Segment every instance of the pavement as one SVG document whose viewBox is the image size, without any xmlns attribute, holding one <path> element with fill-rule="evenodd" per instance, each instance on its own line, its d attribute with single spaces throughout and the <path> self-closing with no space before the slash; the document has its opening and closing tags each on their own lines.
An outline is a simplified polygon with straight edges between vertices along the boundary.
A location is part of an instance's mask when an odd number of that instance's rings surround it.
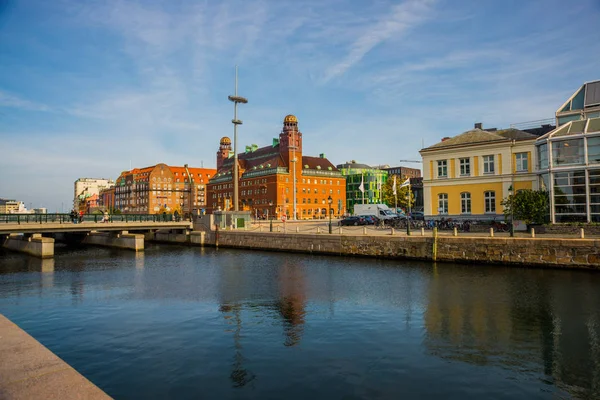
<svg viewBox="0 0 600 400">
<path fill-rule="evenodd" d="M 57 356 L 36 340 L 5 317 L 0 314 L 0 399 L 7 400 L 33 399 L 56 400 L 86 399 L 95 400 L 103 400 L 112 398 L 105 393 Z"/>
<path fill-rule="evenodd" d="M 279 220 L 273 220 L 273 232 L 284 232 L 284 224 L 286 233 L 313 234 L 327 234 L 329 227 L 329 220 L 312 220 L 290 221 L 283 222 Z M 347 235 L 364 235 L 366 230 L 366 235 L 379 236 L 392 235 L 392 230 L 389 228 L 382 229 L 371 225 L 363 226 L 342 226 L 342 234 Z M 246 231 L 269 232 L 269 221 L 263 220 L 253 221 L 253 224 Z M 541 239 L 544 238 L 562 238 L 567 239 L 580 238 L 579 234 L 566 235 L 564 234 L 538 234 L 534 236 Z M 481 232 L 462 232 L 458 231 L 458 237 L 490 237 L 489 231 Z M 433 237 L 433 231 L 426 229 L 422 232 L 421 228 L 411 228 L 411 236 L 418 236 Z M 332 234 L 339 234 L 339 219 L 332 219 Z M 453 230 L 438 230 L 438 236 L 454 236 Z M 514 237 L 521 238 L 531 238 L 531 234 L 526 232 L 515 232 Z M 406 228 L 402 229 L 394 229 L 393 234 L 397 236 L 407 236 Z M 510 232 L 494 232 L 494 237 L 499 237 L 506 238 L 510 237 Z M 595 239 L 600 238 L 600 235 L 592 235 L 586 234 L 585 239 Z"/>
</svg>

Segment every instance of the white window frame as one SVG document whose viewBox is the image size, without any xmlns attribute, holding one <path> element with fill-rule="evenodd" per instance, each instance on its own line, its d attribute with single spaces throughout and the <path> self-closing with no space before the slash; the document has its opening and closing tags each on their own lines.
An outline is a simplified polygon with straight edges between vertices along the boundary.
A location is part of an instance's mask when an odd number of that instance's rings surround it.
<svg viewBox="0 0 600 400">
<path fill-rule="evenodd" d="M 437 177 L 440 178 L 447 178 L 448 176 L 448 164 L 447 160 L 438 160 L 437 163 Z"/>
<path fill-rule="evenodd" d="M 484 212 L 487 213 L 491 213 L 495 214 L 496 212 L 496 200 L 495 191 L 485 191 L 484 194 Z"/>
<path fill-rule="evenodd" d="M 494 155 L 486 155 L 484 156 L 483 157 L 483 172 L 484 174 L 488 174 L 490 175 L 495 174 L 495 159 Z"/>
<path fill-rule="evenodd" d="M 522 152 L 518 153 L 515 153 L 515 157 L 516 167 L 515 171 L 518 172 L 528 172 L 529 159 L 528 154 L 527 152 Z"/>
<path fill-rule="evenodd" d="M 460 176 L 471 176 L 470 159 L 471 158 L 467 157 L 465 158 L 460 158 L 459 161 L 459 166 Z"/>
<path fill-rule="evenodd" d="M 446 193 L 441 193 L 439 194 L 438 195 L 438 213 L 441 214 L 448 214 L 448 194 Z"/>
<path fill-rule="evenodd" d="M 461 200 L 461 214 L 471 214 L 472 205 L 471 202 L 471 196 L 470 192 L 463 192 L 460 194 Z"/>
</svg>

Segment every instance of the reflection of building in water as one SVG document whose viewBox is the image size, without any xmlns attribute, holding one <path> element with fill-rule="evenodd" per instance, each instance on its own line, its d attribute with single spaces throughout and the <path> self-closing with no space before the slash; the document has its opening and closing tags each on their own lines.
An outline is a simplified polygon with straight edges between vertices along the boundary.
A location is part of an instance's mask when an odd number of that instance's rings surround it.
<svg viewBox="0 0 600 400">
<path fill-rule="evenodd" d="M 220 311 L 230 327 L 227 331 L 232 333 L 235 351 L 232 362 L 230 377 L 234 387 L 242 387 L 247 385 L 255 379 L 256 375 L 245 367 L 247 359 L 244 355 L 243 336 L 244 324 L 257 324 L 257 318 L 276 318 L 282 321 L 285 337 L 284 346 L 293 346 L 301 340 L 305 318 L 305 288 L 304 277 L 298 266 L 286 264 L 278 267 L 276 271 L 277 278 L 269 282 L 262 282 L 260 288 L 266 295 L 271 296 L 275 293 L 279 293 L 278 299 L 268 300 L 263 297 L 259 300 L 252 300 L 257 298 L 255 291 L 257 287 L 252 275 L 252 268 L 236 267 L 224 268 L 220 270 Z M 243 320 L 244 315 L 248 321 Z"/>
<path fill-rule="evenodd" d="M 424 344 L 435 356 L 480 365 L 498 364 L 513 369 L 538 371 L 552 377 L 558 387 L 578 397 L 595 397 L 600 395 L 600 313 L 596 305 L 600 304 L 600 293 L 587 275 L 579 274 L 576 282 L 568 281 L 566 286 L 563 279 L 576 277 L 565 274 L 558 276 L 547 271 L 521 273 L 514 270 L 488 269 L 485 276 L 447 267 L 433 276 L 429 292 L 429 300 L 424 316 L 427 333 Z"/>
<path fill-rule="evenodd" d="M 297 266 L 285 265 L 281 267 L 279 278 L 280 299 L 277 303 L 277 309 L 283 318 L 285 335 L 286 335 L 285 346 L 293 346 L 298 343 L 301 339 L 304 327 L 305 307 L 305 284 L 303 275 Z"/>
</svg>

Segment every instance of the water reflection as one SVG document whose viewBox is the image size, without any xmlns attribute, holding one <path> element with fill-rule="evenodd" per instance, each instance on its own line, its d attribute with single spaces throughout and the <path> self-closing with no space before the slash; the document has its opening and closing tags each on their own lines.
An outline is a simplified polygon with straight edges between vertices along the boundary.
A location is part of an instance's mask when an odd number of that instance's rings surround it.
<svg viewBox="0 0 600 400">
<path fill-rule="evenodd" d="M 500 366 L 524 373 L 534 373 L 541 367 L 548 383 L 563 389 L 578 397 L 591 397 L 600 396 L 600 354 L 598 336 L 600 293 L 597 289 L 598 281 L 588 281 L 589 275 L 578 272 L 565 272 L 551 271 L 488 269 L 475 271 L 440 268 L 430 281 L 429 300 L 424 316 L 426 332 L 424 343 L 430 352 L 435 356 L 482 366 Z M 574 288 L 580 296 L 573 296 Z"/>
<path fill-rule="evenodd" d="M 278 278 L 280 297 L 276 304 L 277 309 L 283 320 L 285 337 L 284 346 L 293 346 L 298 344 L 301 339 L 304 327 L 306 310 L 305 309 L 306 293 L 305 280 L 302 272 L 296 264 L 286 262 L 281 268 Z"/>
<path fill-rule="evenodd" d="M 30 330 L 32 334 L 117 398 L 199 398 L 206 389 L 217 398 L 277 398 L 283 392 L 288 398 L 304 399 L 319 393 L 325 398 L 397 398 L 398 388 L 422 398 L 481 398 L 468 391 L 474 387 L 509 398 L 549 397 L 548 393 L 583 398 L 599 397 L 600 353 L 599 333 L 600 275 L 581 272 L 505 269 L 496 267 L 401 262 L 160 246 L 150 246 L 142 253 L 97 249 L 60 250 L 54 260 L 39 260 L 20 255 L 0 259 L 0 310 Z"/>
</svg>

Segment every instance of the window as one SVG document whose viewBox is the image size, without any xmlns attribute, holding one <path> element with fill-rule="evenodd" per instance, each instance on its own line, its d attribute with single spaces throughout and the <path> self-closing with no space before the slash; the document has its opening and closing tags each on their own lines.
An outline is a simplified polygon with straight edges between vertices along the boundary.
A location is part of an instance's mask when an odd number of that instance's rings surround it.
<svg viewBox="0 0 600 400">
<path fill-rule="evenodd" d="M 516 171 L 519 172 L 527 172 L 528 170 L 528 154 L 524 152 L 525 153 L 517 153 L 515 154 L 516 162 Z"/>
<path fill-rule="evenodd" d="M 557 141 L 552 143 L 552 162 L 553 166 L 557 166 L 579 164 L 584 164 L 584 154 L 583 139 L 572 139 L 570 140 L 565 140 Z"/>
<path fill-rule="evenodd" d="M 468 158 L 460 158 L 460 175 L 463 176 L 470 176 L 470 159 Z"/>
<path fill-rule="evenodd" d="M 447 160 L 439 160 L 437 161 L 438 173 L 438 178 L 445 177 L 447 177 Z"/>
<path fill-rule="evenodd" d="M 494 161 L 494 157 L 493 155 L 489 155 L 487 156 L 483 156 L 483 166 L 484 166 L 483 170 L 484 174 L 494 174 L 495 170 Z"/>
<path fill-rule="evenodd" d="M 448 194 L 443 193 L 438 195 L 438 210 L 439 214 L 447 214 L 448 212 Z"/>
<path fill-rule="evenodd" d="M 466 192 L 462 192 L 464 193 L 461 193 L 461 213 L 466 214 L 471 213 L 471 198 L 470 193 Z"/>
<path fill-rule="evenodd" d="M 484 205 L 485 213 L 494 213 L 496 212 L 495 193 L 494 191 L 488 191 L 484 192 Z"/>
</svg>

